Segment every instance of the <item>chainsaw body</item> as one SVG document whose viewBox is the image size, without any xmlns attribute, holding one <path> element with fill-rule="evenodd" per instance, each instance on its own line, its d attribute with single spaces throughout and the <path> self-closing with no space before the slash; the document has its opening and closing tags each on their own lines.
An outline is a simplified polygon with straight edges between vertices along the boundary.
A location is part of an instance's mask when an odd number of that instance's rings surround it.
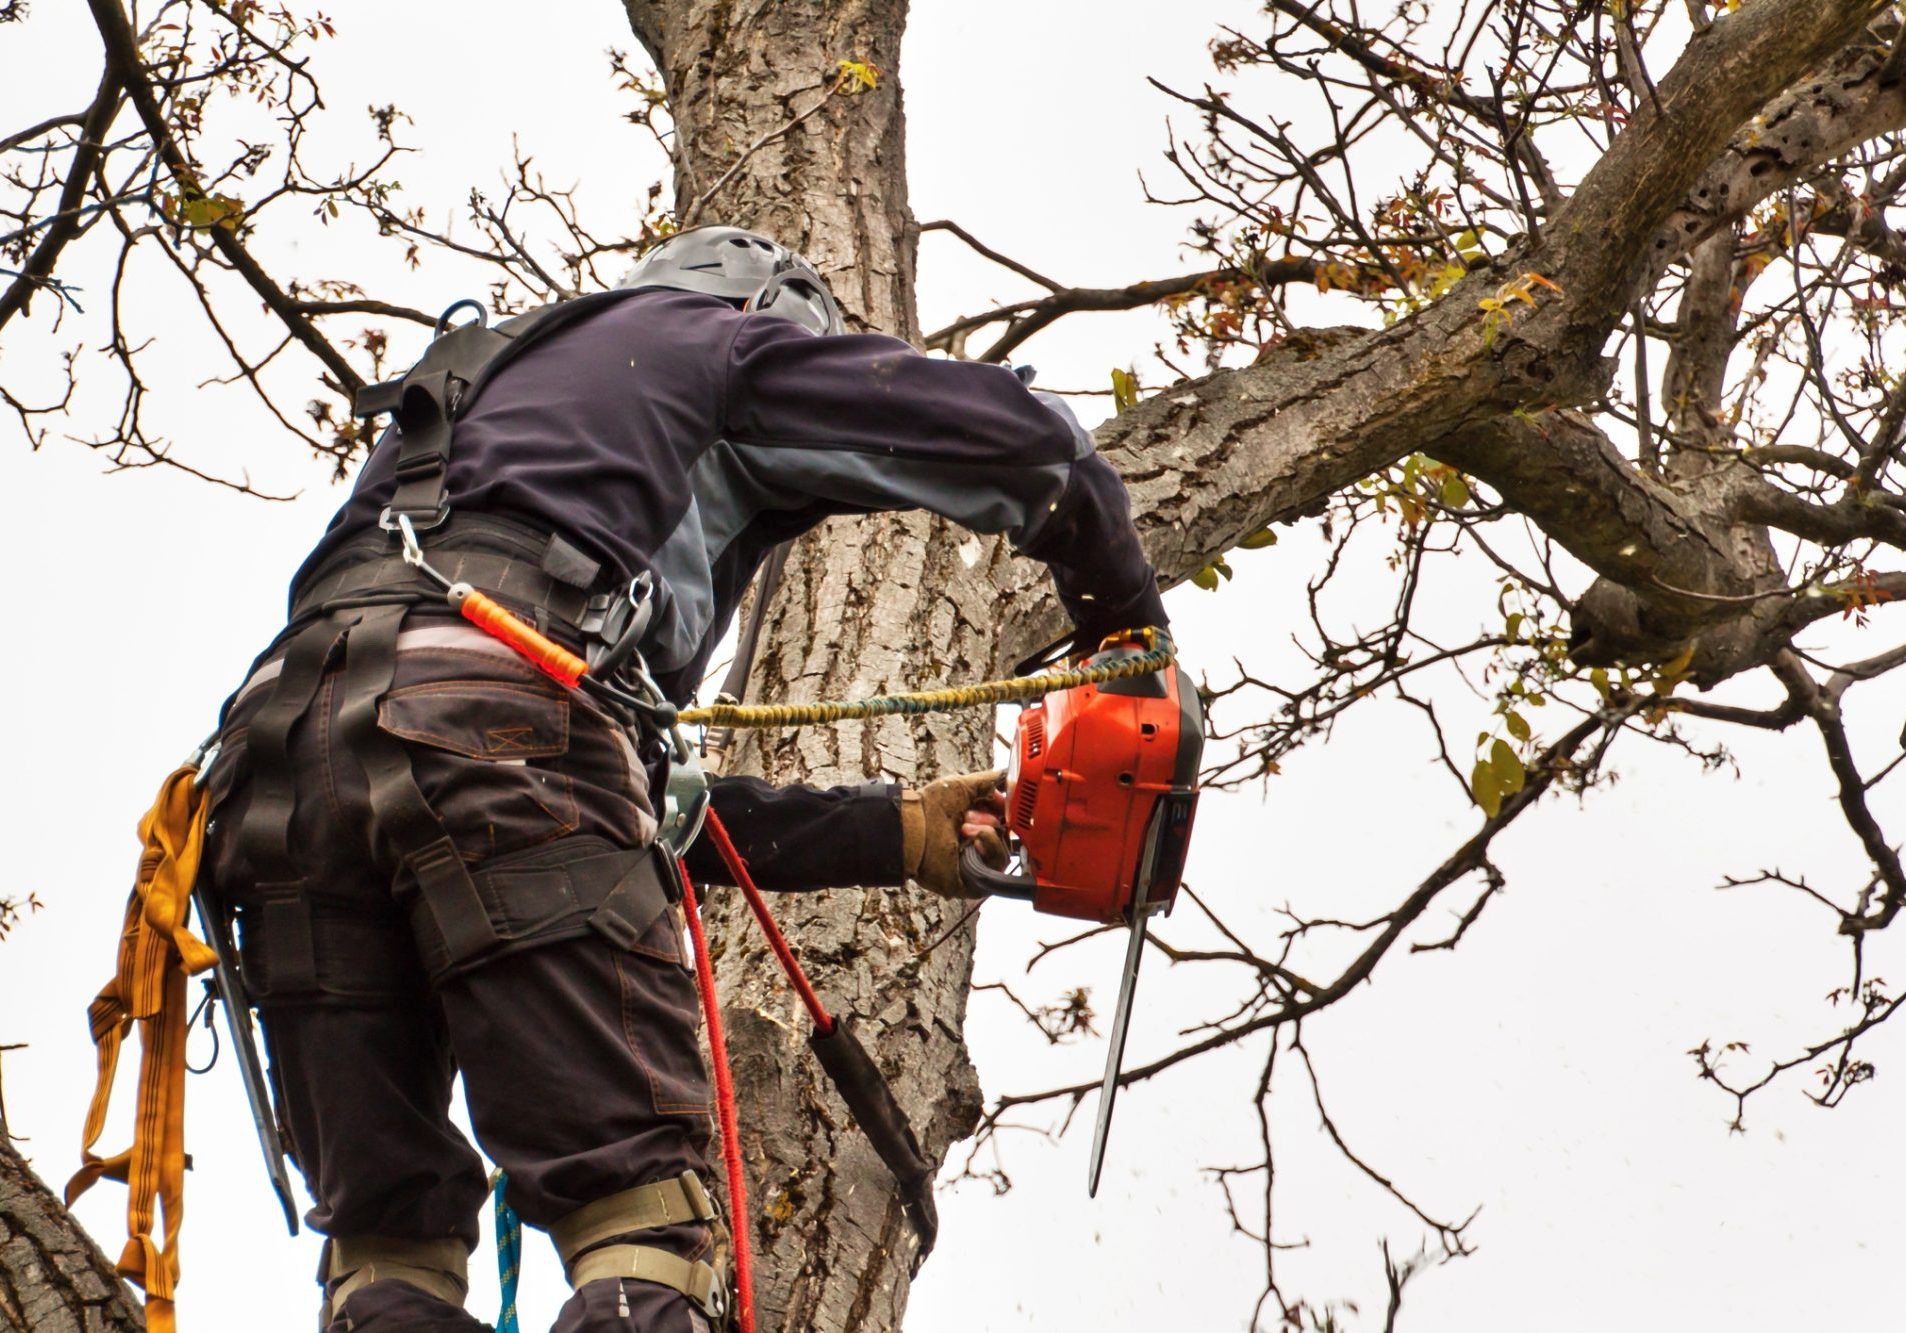
<svg viewBox="0 0 1906 1333">
<path fill-rule="evenodd" d="M 1171 908 L 1179 889 L 1195 812 L 1204 720 L 1199 695 L 1173 664 L 1157 672 L 1055 692 L 1021 711 L 1007 777 L 1006 820 L 1022 873 L 992 870 L 970 845 L 962 856 L 963 877 L 973 891 L 1029 899 L 1039 912 L 1129 928 L 1088 1169 L 1088 1193 L 1097 1194 L 1150 915 Z M 1082 665 L 1108 664 L 1142 654 L 1142 648 L 1123 642 L 1089 658 Z"/>
<path fill-rule="evenodd" d="M 1017 874 L 990 870 L 971 855 L 964 864 L 970 886 L 986 893 L 1030 899 L 1038 912 L 1103 923 L 1133 923 L 1137 904 L 1147 911 L 1169 909 L 1178 891 L 1195 811 L 1203 737 L 1202 709 L 1196 691 L 1173 665 L 1159 672 L 1056 692 L 1021 710 L 1007 777 L 1006 820 L 1022 870 Z M 1123 645 L 1102 651 L 1081 665 L 1106 664 L 1139 655 L 1140 647 Z"/>
</svg>

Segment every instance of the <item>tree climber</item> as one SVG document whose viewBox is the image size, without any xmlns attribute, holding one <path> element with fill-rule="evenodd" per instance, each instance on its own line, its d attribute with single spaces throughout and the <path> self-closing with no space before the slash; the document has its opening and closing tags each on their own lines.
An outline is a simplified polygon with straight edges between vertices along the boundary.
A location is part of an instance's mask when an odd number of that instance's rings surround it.
<svg viewBox="0 0 1906 1333">
<path fill-rule="evenodd" d="M 1032 395 L 1008 369 L 930 359 L 884 335 L 846 335 L 827 285 L 808 262 L 758 234 L 715 226 L 674 236 L 647 254 L 617 290 L 561 304 L 486 376 L 406 376 L 397 418 L 291 587 L 289 622 L 227 707 L 213 786 L 209 883 L 241 916 L 243 965 L 262 1016 L 282 1117 L 328 1243 L 321 1271 L 329 1333 L 482 1329 L 461 1307 L 486 1184 L 480 1159 L 446 1115 L 454 1072 L 461 1069 L 476 1139 L 509 1177 L 508 1198 L 526 1223 L 551 1232 L 575 1289 L 554 1328 L 704 1333 L 720 1304 L 719 1229 L 703 1188 L 711 1109 L 669 858 L 653 847 L 666 752 L 455 616 L 394 536 L 407 528 L 432 566 L 477 586 L 579 653 L 624 623 L 661 693 L 678 705 L 692 696 L 753 572 L 773 547 L 832 515 L 923 507 L 980 532 L 1001 532 L 1049 569 L 1082 643 L 1166 618 L 1119 479 L 1061 403 Z M 711 796 L 763 888 L 900 885 L 959 895 L 962 840 L 1000 847 L 991 832 L 994 774 L 941 778 L 916 792 L 885 782 L 823 790 L 718 778 Z M 701 843 L 686 858 L 697 881 L 729 882 L 717 857 Z M 438 429 L 409 393 L 434 393 Z"/>
</svg>

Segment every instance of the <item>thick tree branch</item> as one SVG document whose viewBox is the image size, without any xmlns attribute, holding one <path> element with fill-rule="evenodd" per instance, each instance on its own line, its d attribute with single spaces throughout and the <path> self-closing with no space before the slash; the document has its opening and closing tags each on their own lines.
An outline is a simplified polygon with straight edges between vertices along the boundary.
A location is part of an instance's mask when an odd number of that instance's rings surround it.
<svg viewBox="0 0 1906 1333">
<path fill-rule="evenodd" d="M 1764 107 L 1744 133 L 1735 135 L 1724 150 L 1708 164 L 1677 207 L 1647 242 L 1648 272 L 1656 278 L 1685 253 L 1722 229 L 1729 228 L 1755 206 L 1800 182 L 1819 167 L 1857 145 L 1906 125 L 1906 86 L 1887 84 L 1881 76 L 1886 51 L 1875 43 L 1856 41 L 1827 61 L 1814 74 Z"/>
<path fill-rule="evenodd" d="M 1631 120 L 1551 222 L 1535 262 L 1554 257 L 1546 273 L 1564 287 L 1568 323 L 1597 338 L 1621 317 L 1653 257 L 1645 241 L 1667 248 L 1658 234 L 1747 120 L 1785 92 L 1794 80 L 1841 51 L 1884 6 L 1875 0 L 1762 0 L 1716 20 L 1692 37 L 1673 68 L 1657 83 L 1657 99 L 1644 99 Z"/>
</svg>

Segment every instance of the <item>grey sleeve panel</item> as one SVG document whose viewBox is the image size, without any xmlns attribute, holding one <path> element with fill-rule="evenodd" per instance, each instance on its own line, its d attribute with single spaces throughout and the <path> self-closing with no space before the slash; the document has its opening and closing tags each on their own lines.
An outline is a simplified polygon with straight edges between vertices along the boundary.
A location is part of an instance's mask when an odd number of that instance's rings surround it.
<svg viewBox="0 0 1906 1333">
<path fill-rule="evenodd" d="M 726 554 L 763 512 L 804 513 L 816 519 L 829 514 L 923 508 L 977 532 L 1007 533 L 1018 546 L 1033 541 L 1064 495 L 1073 465 L 1060 463 L 1009 470 L 1004 477 L 995 469 L 909 458 L 719 441 L 704 452 L 692 471 L 691 499 L 682 519 L 651 557 L 651 566 L 666 590 L 644 648 L 657 670 L 674 671 L 693 661 L 727 612 L 716 572 Z"/>
<path fill-rule="evenodd" d="M 1074 461 L 1080 460 L 1095 453 L 1095 444 L 1092 436 L 1079 422 L 1070 405 L 1058 396 L 1038 390 L 1031 390 L 1031 396 L 1047 409 L 1066 423 L 1073 436 L 1075 446 Z"/>
<path fill-rule="evenodd" d="M 648 633 L 644 650 L 657 670 L 665 672 L 680 670 L 696 659 L 725 609 L 718 606 L 713 567 L 717 558 L 775 496 L 757 486 L 736 458 L 733 445 L 719 440 L 703 453 L 690 472 L 690 498 L 680 522 L 651 555 L 651 567 L 670 595 Z"/>
</svg>

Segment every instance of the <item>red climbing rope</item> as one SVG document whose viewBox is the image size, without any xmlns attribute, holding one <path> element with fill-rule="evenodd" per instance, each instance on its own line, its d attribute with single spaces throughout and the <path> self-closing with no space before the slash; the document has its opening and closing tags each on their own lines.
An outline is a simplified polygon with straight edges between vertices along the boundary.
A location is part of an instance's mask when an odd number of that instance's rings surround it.
<svg viewBox="0 0 1906 1333">
<path fill-rule="evenodd" d="M 710 955 L 695 891 L 684 862 L 681 866 L 685 911 L 693 943 L 698 988 L 707 1023 L 733 1232 L 738 1333 L 755 1333 L 748 1206 L 738 1134 L 738 1111 Z M 749 870 L 717 813 L 711 808 L 707 811 L 705 828 L 763 930 L 772 949 L 823 1038 L 836 1030 L 836 1020 L 827 1012 L 774 919 Z"/>
<path fill-rule="evenodd" d="M 725 864 L 737 883 L 787 976 L 809 1013 L 819 1034 L 824 1037 L 832 1034 L 836 1025 L 834 1018 L 825 1009 L 772 915 L 747 866 L 731 839 L 718 814 L 710 807 L 706 820 L 706 830 L 712 838 Z"/>
<path fill-rule="evenodd" d="M 706 1020 L 715 1079 L 720 1132 L 728 1192 L 734 1254 L 738 1333 L 755 1333 L 752 1282 L 750 1219 L 739 1139 L 737 1106 L 712 965 L 696 894 L 684 863 L 681 867 L 685 912 L 694 948 L 697 983 Z"/>
</svg>

